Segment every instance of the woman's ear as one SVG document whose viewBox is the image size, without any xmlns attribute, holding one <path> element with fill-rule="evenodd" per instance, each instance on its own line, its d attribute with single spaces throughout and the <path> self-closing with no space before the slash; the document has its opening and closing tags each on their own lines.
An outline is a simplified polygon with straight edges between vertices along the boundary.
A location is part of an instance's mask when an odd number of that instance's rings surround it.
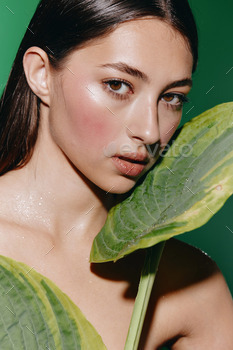
<svg viewBox="0 0 233 350">
<path fill-rule="evenodd" d="M 24 71 L 26 76 L 27 81 L 29 85 L 32 90 L 41 100 L 45 104 L 49 106 L 50 102 L 50 92 L 49 85 L 50 71 L 49 60 L 47 54 L 41 48 L 37 47 L 31 47 L 25 52 L 23 60 Z"/>
</svg>

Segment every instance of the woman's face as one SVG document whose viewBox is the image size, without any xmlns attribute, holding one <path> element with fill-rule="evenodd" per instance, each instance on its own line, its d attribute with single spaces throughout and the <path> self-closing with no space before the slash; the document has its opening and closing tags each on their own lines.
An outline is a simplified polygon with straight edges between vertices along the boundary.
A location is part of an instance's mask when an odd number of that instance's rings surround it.
<svg viewBox="0 0 233 350">
<path fill-rule="evenodd" d="M 94 41 L 84 48 L 77 50 L 70 54 L 62 70 L 55 74 L 52 81 L 53 90 L 50 107 L 49 129 L 50 135 L 57 148 L 62 151 L 71 163 L 87 178 L 106 192 L 119 193 L 124 193 L 130 190 L 136 182 L 155 162 L 158 157 L 158 151 L 167 144 L 180 122 L 182 111 L 182 106 L 190 89 L 193 59 L 187 44 L 182 36 L 165 23 L 157 19 L 148 18 L 124 23 L 118 26 L 116 30 L 107 36 Z"/>
</svg>

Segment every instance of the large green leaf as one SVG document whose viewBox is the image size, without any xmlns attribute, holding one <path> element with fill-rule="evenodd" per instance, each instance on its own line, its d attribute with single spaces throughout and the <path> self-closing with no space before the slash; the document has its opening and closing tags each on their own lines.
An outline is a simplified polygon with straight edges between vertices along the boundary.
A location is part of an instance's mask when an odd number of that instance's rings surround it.
<svg viewBox="0 0 233 350">
<path fill-rule="evenodd" d="M 0 291 L 1 295 L 0 302 L 0 349 L 9 350 L 43 350 L 76 350 L 80 349 L 85 350 L 107 350 L 98 334 L 93 327 L 85 318 L 78 308 L 55 284 L 26 265 L 0 255 Z"/>
<path fill-rule="evenodd" d="M 233 103 L 225 103 L 207 111 L 185 124 L 176 140 L 169 149 L 161 162 L 150 171 L 145 179 L 125 201 L 112 208 L 104 226 L 94 241 L 90 258 L 92 262 L 114 261 L 138 249 L 152 246 L 171 237 L 194 229 L 206 223 L 222 206 L 227 199 L 233 192 Z"/>
</svg>

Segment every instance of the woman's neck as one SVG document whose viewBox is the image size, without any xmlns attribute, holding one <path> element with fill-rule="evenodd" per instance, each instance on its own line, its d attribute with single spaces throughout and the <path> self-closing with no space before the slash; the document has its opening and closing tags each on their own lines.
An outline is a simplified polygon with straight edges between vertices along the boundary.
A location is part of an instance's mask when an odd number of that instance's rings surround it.
<svg viewBox="0 0 233 350">
<path fill-rule="evenodd" d="M 92 183 L 81 174 L 67 159 L 63 152 L 55 146 L 51 140 L 47 137 L 47 134 L 42 132 L 39 137 L 32 157 L 28 164 L 22 168 L 8 173 L 2 177 L 0 185 L 0 193 L 4 192 L 4 188 L 9 190 L 6 194 L 8 199 L 9 204 L 8 208 L 11 208 L 14 215 L 21 225 L 25 224 L 37 227 L 51 235 L 54 241 L 58 241 L 66 234 L 75 227 L 79 227 L 78 231 L 81 236 L 86 235 L 87 239 L 93 239 L 104 224 L 108 211 L 114 204 L 114 195 L 107 194 Z"/>
</svg>

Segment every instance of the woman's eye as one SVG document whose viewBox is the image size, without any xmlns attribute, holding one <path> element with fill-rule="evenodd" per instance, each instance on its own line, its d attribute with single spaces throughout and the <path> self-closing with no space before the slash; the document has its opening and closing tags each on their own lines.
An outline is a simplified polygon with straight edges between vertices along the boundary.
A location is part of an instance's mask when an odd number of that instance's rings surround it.
<svg viewBox="0 0 233 350">
<path fill-rule="evenodd" d="M 121 99 L 125 99 L 129 97 L 128 95 L 132 93 L 132 88 L 130 84 L 124 81 L 120 80 L 107 80 L 109 81 L 104 81 L 104 85 L 110 93 L 114 94 L 115 95 L 113 96 Z"/>
<path fill-rule="evenodd" d="M 185 103 L 189 101 L 186 95 L 182 94 L 168 93 L 161 97 L 161 100 L 167 104 L 169 106 L 174 109 L 179 110 L 183 107 L 184 103 Z"/>
</svg>

